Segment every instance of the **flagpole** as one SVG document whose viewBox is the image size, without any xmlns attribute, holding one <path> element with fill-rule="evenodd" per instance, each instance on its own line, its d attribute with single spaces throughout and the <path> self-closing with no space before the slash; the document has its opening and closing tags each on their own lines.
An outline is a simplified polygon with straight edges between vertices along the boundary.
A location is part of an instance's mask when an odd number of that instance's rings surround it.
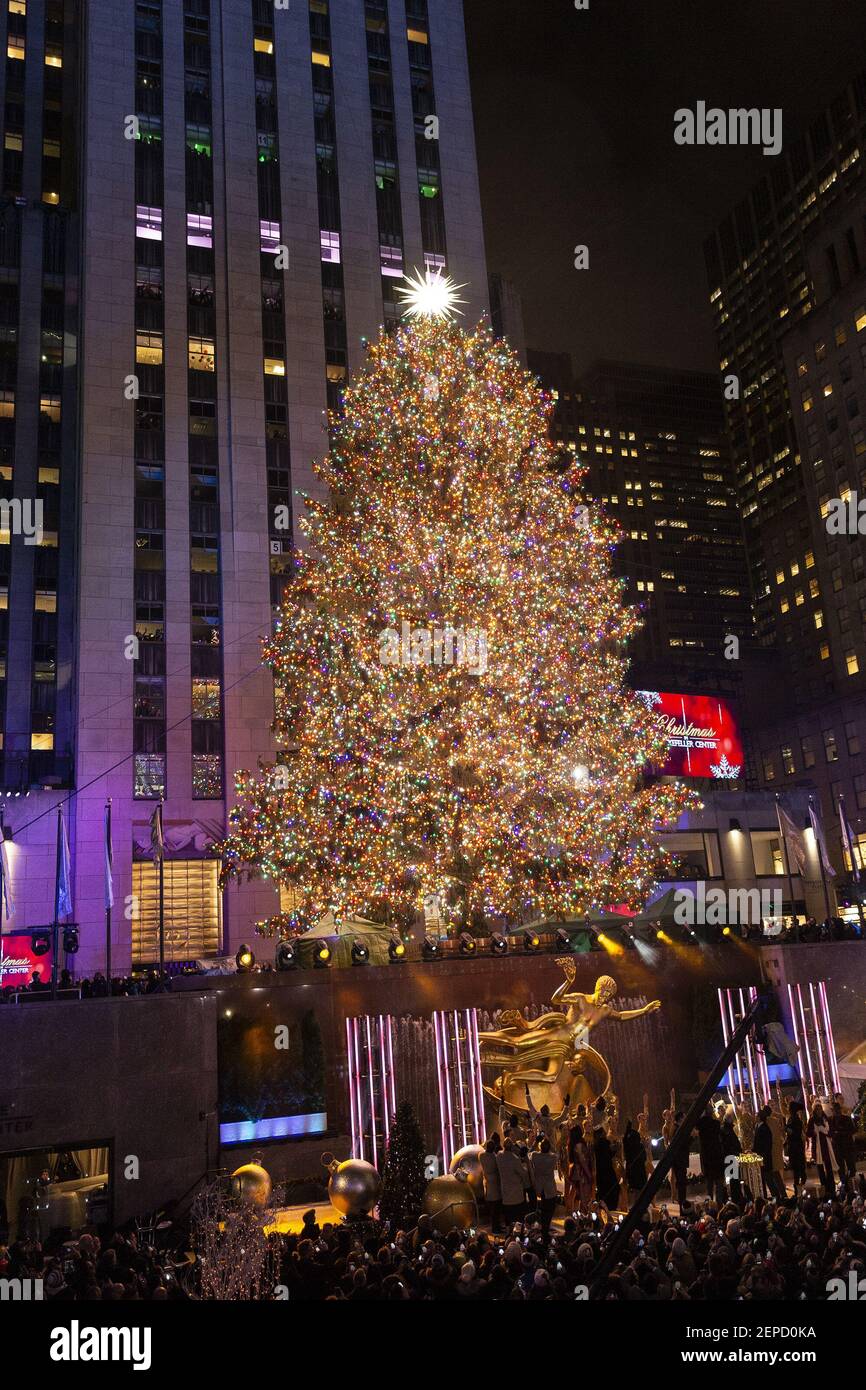
<svg viewBox="0 0 866 1390">
<path fill-rule="evenodd" d="M 160 986 L 162 986 L 165 970 L 164 904 L 164 846 L 163 799 L 161 796 L 159 807 L 160 844 L 159 849 L 159 962 Z"/>
<path fill-rule="evenodd" d="M 52 959 L 51 982 L 51 996 L 52 1000 L 56 999 L 59 934 L 59 899 L 61 875 L 62 843 L 62 807 L 58 804 L 57 813 L 56 859 L 54 908 L 52 930 Z"/>
<path fill-rule="evenodd" d="M 790 857 L 783 829 L 780 811 L 780 798 L 779 793 L 775 793 L 775 802 L 779 832 L 782 846 L 783 862 L 786 871 L 792 910 L 792 916 L 795 932 L 795 939 L 799 941 L 799 926 L 794 895 L 793 881 L 790 869 Z"/>
<path fill-rule="evenodd" d="M 817 835 L 813 826 L 813 837 L 816 843 L 817 854 L 821 873 L 828 924 L 832 915 L 829 893 L 822 840 Z M 809 807 L 819 827 L 821 823 L 815 810 L 811 794 L 808 798 Z M 810 816 L 810 826 L 813 820 Z"/>
<path fill-rule="evenodd" d="M 110 865 L 109 852 L 111 844 L 111 812 L 112 804 L 111 797 L 107 797 L 106 807 L 106 842 L 104 850 L 106 858 L 105 870 L 106 874 L 106 975 L 108 995 L 111 996 L 111 943 L 112 923 L 111 894 L 108 890 L 109 882 Z"/>
</svg>

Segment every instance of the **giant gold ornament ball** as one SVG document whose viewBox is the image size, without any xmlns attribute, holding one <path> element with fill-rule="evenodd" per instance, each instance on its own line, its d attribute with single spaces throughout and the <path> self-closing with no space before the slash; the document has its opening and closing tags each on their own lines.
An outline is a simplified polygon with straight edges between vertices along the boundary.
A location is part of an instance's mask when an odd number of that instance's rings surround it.
<svg viewBox="0 0 866 1390">
<path fill-rule="evenodd" d="M 331 1203 L 342 1215 L 352 1218 L 367 1215 L 377 1203 L 381 1189 L 381 1179 L 375 1167 L 365 1160 L 349 1159 L 337 1165 L 330 1177 L 328 1188 Z"/>
<path fill-rule="evenodd" d="M 449 1166 L 449 1173 L 463 1179 L 468 1183 L 478 1201 L 483 1200 L 484 1190 L 484 1181 L 480 1158 L 485 1149 L 481 1144 L 470 1144 L 463 1147 L 455 1153 Z"/>
<path fill-rule="evenodd" d="M 424 1214 L 430 1217 L 439 1232 L 446 1233 L 452 1230 L 467 1230 L 476 1218 L 476 1205 L 471 1185 L 452 1174 L 435 1178 L 429 1182 L 424 1194 L 422 1205 Z"/>
<path fill-rule="evenodd" d="M 247 1205 L 262 1207 L 266 1206 L 272 1194 L 272 1181 L 267 1171 L 259 1164 L 251 1163 L 239 1167 L 231 1176 L 231 1190 L 234 1197 Z"/>
</svg>

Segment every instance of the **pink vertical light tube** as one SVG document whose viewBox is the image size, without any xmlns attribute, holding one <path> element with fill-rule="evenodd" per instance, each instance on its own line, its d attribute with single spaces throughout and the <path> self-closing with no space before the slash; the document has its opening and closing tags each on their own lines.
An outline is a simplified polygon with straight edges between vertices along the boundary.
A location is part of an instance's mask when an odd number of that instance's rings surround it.
<svg viewBox="0 0 866 1390">
<path fill-rule="evenodd" d="M 355 1065 L 355 1078 L 358 1113 L 358 1131 L 360 1158 L 365 1159 L 365 1131 L 363 1111 L 363 1094 L 361 1082 L 361 1052 L 359 1034 L 359 1018 L 352 1018 Z"/>
<path fill-rule="evenodd" d="M 383 1143 L 383 1158 L 387 1150 L 390 1134 L 390 1110 L 388 1084 L 388 1075 L 389 1069 L 385 1038 L 384 1016 L 380 1014 L 378 1018 L 379 1060 L 379 1091 L 382 1110 L 382 1118 L 384 1134 Z"/>
<path fill-rule="evenodd" d="M 770 1083 L 766 1055 L 766 1050 L 763 1044 L 756 1044 L 756 1051 L 758 1056 L 763 1095 L 763 1104 L 769 1104 L 771 1097 Z M 750 1006 L 754 1002 L 757 996 L 756 988 L 752 986 L 749 991 Z"/>
<path fill-rule="evenodd" d="M 394 1019 L 389 1014 L 386 1018 L 386 1039 L 389 1073 L 389 1081 L 390 1111 L 393 1116 L 396 1112 L 396 1089 L 393 1050 L 393 1037 Z"/>
<path fill-rule="evenodd" d="M 798 1067 L 804 1104 L 808 1108 L 808 1098 L 805 1085 L 805 1069 L 803 1063 L 803 1056 L 797 1023 L 796 1008 L 794 1002 L 792 986 L 789 982 L 787 986 L 789 1001 L 789 1006 L 795 1043 L 798 1056 Z"/>
<path fill-rule="evenodd" d="M 460 1037 L 460 1022 L 459 1013 L 455 1010 L 452 1015 L 454 1049 L 457 1065 L 457 1070 L 460 1130 L 462 1138 L 460 1147 L 464 1147 L 467 1143 L 466 1112 L 467 1108 L 464 1089 L 461 1038 Z"/>
<path fill-rule="evenodd" d="M 353 1159 L 361 1157 L 358 1151 L 356 1098 L 355 1089 L 355 1068 L 353 1052 L 352 1027 L 352 1021 L 347 1016 L 346 1021 L 347 1051 L 349 1095 L 350 1104 L 351 1150 Z"/>
<path fill-rule="evenodd" d="M 739 1048 L 735 1055 L 735 1059 L 740 1104 L 745 1100 L 745 1090 L 743 1082 L 743 1073 L 741 1051 Z M 732 992 L 730 988 L 725 988 L 725 994 L 729 1017 L 730 1037 L 734 1034 L 736 1027 L 735 1013 Z"/>
<path fill-rule="evenodd" d="M 443 1165 L 447 1167 L 447 1153 L 448 1147 L 446 1135 L 446 1105 L 443 1087 L 444 1069 L 442 1059 L 441 1032 L 438 1012 L 434 1011 L 433 1015 L 434 1033 L 436 1052 L 436 1071 L 439 1095 L 440 1119 L 443 1159 Z"/>
<path fill-rule="evenodd" d="M 820 981 L 818 986 L 824 1022 L 829 1057 L 834 1083 L 834 1090 L 837 1092 L 841 1091 L 841 1085 L 836 1054 L 834 1038 L 825 981 Z"/>
<path fill-rule="evenodd" d="M 465 1032 L 467 1059 L 469 1071 L 468 1085 L 471 1103 L 472 1127 L 471 1142 L 480 1143 L 478 1101 L 476 1075 L 476 1058 L 472 1025 L 471 1010 L 465 1009 Z"/>
<path fill-rule="evenodd" d="M 804 1049 L 806 1056 L 812 1096 L 816 1093 L 816 1089 L 812 1061 L 812 1050 L 809 1043 L 801 986 L 798 981 L 796 988 L 802 1032 Z"/>
<path fill-rule="evenodd" d="M 443 1110 L 443 1121 L 446 1140 L 443 1150 L 443 1158 L 446 1171 L 450 1165 L 454 1150 L 453 1138 L 454 1132 L 449 1026 L 446 1013 L 437 1012 L 439 1023 L 442 1048 L 441 1055 L 441 1069 L 443 1081 L 442 1090 L 444 1094 L 447 1113 Z"/>
<path fill-rule="evenodd" d="M 724 1044 L 727 1047 L 730 1035 L 728 1030 L 723 988 L 719 986 L 717 990 Z M 733 1073 L 733 1061 L 728 1066 L 728 1088 L 730 1097 L 733 1102 L 733 1092 L 731 1084 L 731 1080 Z"/>
<path fill-rule="evenodd" d="M 482 1143 L 486 1140 L 485 1125 L 485 1104 L 481 1064 L 477 1009 L 471 1009 L 472 1027 L 472 1044 L 475 1069 L 479 1123 L 477 1142 Z"/>
<path fill-rule="evenodd" d="M 825 1095 L 829 1093 L 824 1057 L 824 1049 L 821 1028 L 821 1021 L 818 1013 L 815 996 L 814 986 L 811 981 L 809 984 L 810 1002 L 820 1071 Z"/>
<path fill-rule="evenodd" d="M 747 1033 L 745 1041 L 745 1049 L 750 1086 L 752 1110 L 756 1113 L 759 1109 L 752 1055 L 751 1042 Z M 741 1020 L 745 1013 L 745 1004 L 741 988 L 739 992 Z"/>
<path fill-rule="evenodd" d="M 374 1081 L 373 1050 L 371 1037 L 370 1016 L 365 1014 L 364 1018 L 366 1041 L 366 1054 L 368 1073 L 368 1086 L 371 1114 L 371 1137 L 372 1161 L 374 1165 L 378 1162 L 378 1139 L 376 1121 L 376 1111 Z"/>
</svg>

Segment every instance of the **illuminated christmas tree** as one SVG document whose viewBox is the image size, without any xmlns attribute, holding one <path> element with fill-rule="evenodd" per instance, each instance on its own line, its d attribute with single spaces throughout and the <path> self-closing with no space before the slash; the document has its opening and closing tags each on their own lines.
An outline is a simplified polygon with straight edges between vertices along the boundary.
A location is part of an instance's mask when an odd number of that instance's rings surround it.
<svg viewBox="0 0 866 1390">
<path fill-rule="evenodd" d="M 580 494 L 582 469 L 548 440 L 552 400 L 484 323 L 467 332 L 450 321 L 448 291 L 436 282 L 434 313 L 423 281 L 409 292 L 412 321 L 369 347 L 367 367 L 346 391 L 344 416 L 332 419 L 331 453 L 319 466 L 325 500 L 307 500 L 303 525 L 308 541 L 264 657 L 275 676 L 280 763 L 237 777 L 239 800 L 222 854 L 224 876 L 263 874 L 293 891 L 294 910 L 265 928 L 287 934 L 332 912 L 337 922 L 358 915 L 408 926 L 434 894 L 450 926 L 572 915 L 614 903 L 640 905 L 656 880 L 660 857 L 653 827 L 675 820 L 690 795 L 677 785 L 644 785 L 646 764 L 665 761 L 665 744 L 645 703 L 625 687 L 626 644 L 640 622 L 610 570 L 616 528 Z"/>
</svg>

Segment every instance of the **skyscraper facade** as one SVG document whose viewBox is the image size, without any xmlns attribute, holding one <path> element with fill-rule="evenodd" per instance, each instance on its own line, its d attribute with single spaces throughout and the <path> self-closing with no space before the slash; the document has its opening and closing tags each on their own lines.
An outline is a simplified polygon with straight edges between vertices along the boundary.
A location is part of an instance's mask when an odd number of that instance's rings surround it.
<svg viewBox="0 0 866 1390">
<path fill-rule="evenodd" d="M 866 145 L 866 74 L 860 74 L 773 162 L 772 170 L 729 215 L 704 246 L 739 504 L 744 524 L 759 640 L 771 662 L 774 680 L 763 682 L 749 714 L 759 783 L 778 789 L 804 781 L 820 789 L 831 855 L 841 869 L 843 857 L 837 818 L 840 791 L 853 820 L 866 831 L 866 785 L 859 753 L 863 687 L 864 554 L 862 537 L 828 538 L 827 506 L 836 489 L 854 492 L 863 473 L 861 362 L 858 344 L 866 322 L 862 307 L 864 156 Z"/>
<path fill-rule="evenodd" d="M 395 285 L 415 268 L 443 269 L 462 283 L 470 323 L 488 304 L 461 0 L 371 0 L 349 5 L 326 0 L 91 0 L 69 20 L 79 50 L 80 110 L 68 181 L 81 243 L 64 247 L 65 264 L 79 277 L 77 343 L 66 342 L 67 381 L 77 372 L 78 448 L 70 447 L 70 569 L 54 586 L 59 607 L 78 599 L 64 693 L 73 794 L 67 804 L 82 969 L 98 968 L 104 957 L 104 808 L 110 798 L 114 849 L 112 929 L 115 967 L 156 959 L 159 877 L 151 855 L 152 811 L 164 800 L 166 956 L 183 960 L 232 948 L 278 906 L 274 885 L 260 882 L 220 891 L 211 846 L 225 831 L 235 771 L 272 757 L 273 686 L 259 659 L 301 538 L 302 493 L 316 490 L 313 461 L 327 451 L 327 408 L 338 409 L 344 384 L 364 363 L 365 342 L 398 319 Z M 50 922 L 53 906 L 53 796 L 43 793 L 8 809 L 21 926 Z"/>
<path fill-rule="evenodd" d="M 730 660 L 730 637 L 748 645 L 752 631 L 751 602 L 717 379 L 711 374 L 618 362 L 599 362 L 578 380 L 572 380 L 569 359 L 530 351 L 529 364 L 556 394 L 552 436 L 582 460 L 587 469 L 586 494 L 601 501 L 623 530 L 615 564 L 626 580 L 626 598 L 643 609 L 644 626 L 631 645 L 631 679 L 636 685 L 653 689 L 737 691 L 738 662 Z"/>
</svg>

